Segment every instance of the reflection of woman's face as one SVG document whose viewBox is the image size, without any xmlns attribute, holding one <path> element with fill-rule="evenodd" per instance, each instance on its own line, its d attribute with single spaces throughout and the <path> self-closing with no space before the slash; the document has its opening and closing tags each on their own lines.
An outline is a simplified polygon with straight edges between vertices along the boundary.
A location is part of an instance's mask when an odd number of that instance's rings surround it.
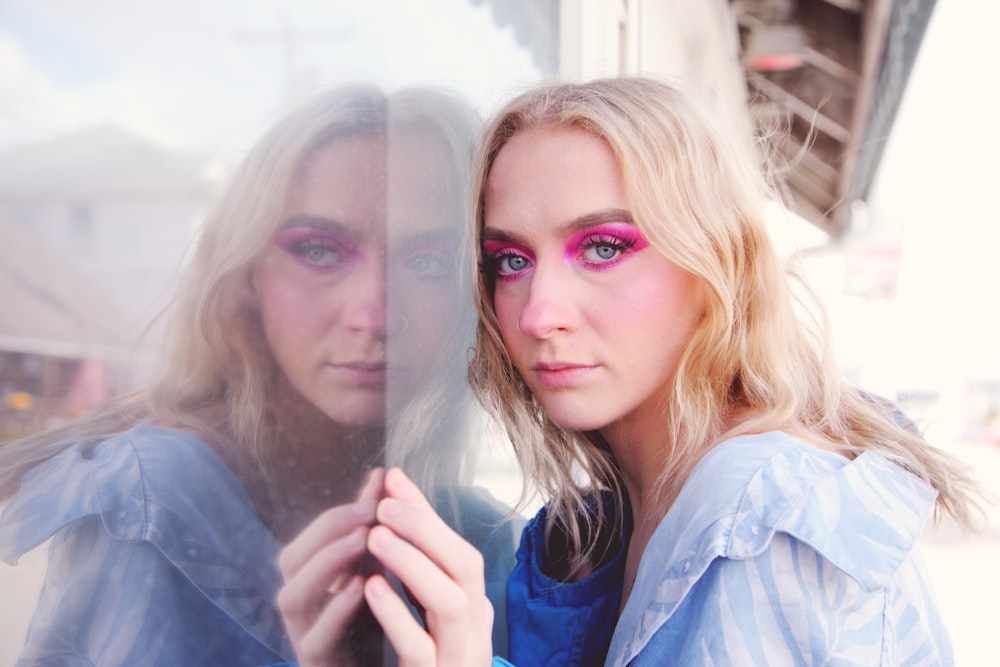
<svg viewBox="0 0 1000 667">
<path fill-rule="evenodd" d="M 410 135 L 387 139 L 377 135 L 358 135 L 336 139 L 307 160 L 298 174 L 280 226 L 254 266 L 253 281 L 264 334 L 272 353 L 293 387 L 335 422 L 373 426 L 396 413 L 427 373 L 441 342 L 455 326 L 458 295 L 455 288 L 459 206 L 446 175 L 451 173 L 443 151 L 430 140 Z"/>
</svg>

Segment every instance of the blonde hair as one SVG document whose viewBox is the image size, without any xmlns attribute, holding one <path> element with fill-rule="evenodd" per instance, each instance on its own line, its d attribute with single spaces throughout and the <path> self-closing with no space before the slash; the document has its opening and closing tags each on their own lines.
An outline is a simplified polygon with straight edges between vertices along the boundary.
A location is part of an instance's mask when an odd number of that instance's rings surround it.
<svg viewBox="0 0 1000 667">
<path fill-rule="evenodd" d="M 615 78 L 578 83 L 547 84 L 512 99 L 487 126 L 473 181 L 473 248 L 482 263 L 481 239 L 487 181 L 497 155 L 513 136 L 536 127 L 578 127 L 607 142 L 617 159 L 630 211 L 639 230 L 658 252 L 696 277 L 704 293 L 707 311 L 682 354 L 663 415 L 663 467 L 657 484 L 657 507 L 662 517 L 697 461 L 714 445 L 732 435 L 782 429 L 806 429 L 843 448 L 846 453 L 877 451 L 931 484 L 939 492 L 938 507 L 967 524 L 973 483 L 964 468 L 892 418 L 883 403 L 844 385 L 830 352 L 821 321 L 804 322 L 789 275 L 771 243 L 763 218 L 764 202 L 772 195 L 748 141 L 745 147 L 722 133 L 709 114 L 675 87 L 649 78 Z M 584 548 L 579 519 L 591 489 L 615 489 L 621 496 L 621 479 L 607 444 L 597 433 L 568 432 L 551 423 L 517 372 L 505 350 L 493 304 L 493 276 L 480 269 L 475 287 L 479 322 L 469 377 L 473 391 L 490 414 L 504 427 L 527 479 L 550 501 L 550 515 L 569 535 L 577 552 Z M 734 428 L 727 426 L 737 411 L 751 416 Z"/>
<path fill-rule="evenodd" d="M 371 85 L 342 86 L 314 97 L 274 125 L 248 153 L 215 206 L 200 227 L 194 249 L 166 317 L 165 341 L 157 376 L 146 391 L 114 401 L 88 417 L 61 428 L 0 446 L 0 500 L 15 493 L 25 472 L 79 441 L 95 444 L 138 423 L 158 423 L 185 427 L 216 435 L 231 446 L 236 456 L 263 468 L 279 444 L 269 416 L 268 392 L 279 369 L 263 337 L 258 316 L 248 303 L 251 267 L 280 224 L 292 184 L 305 160 L 339 137 L 366 133 L 417 132 L 442 144 L 454 173 L 447 174 L 457 201 L 464 201 L 473 135 L 479 123 L 472 109 L 447 92 L 424 88 L 404 89 L 388 95 Z M 453 414 L 433 422 L 404 413 L 410 444 L 395 448 L 394 461 L 404 463 L 430 455 L 446 427 L 453 428 L 460 418 Z M 428 393 L 420 398 L 424 413 L 439 401 L 457 402 L 465 385 L 463 363 L 440 366 L 424 385 Z M 441 466 L 422 465 L 429 478 L 455 478 L 457 464 Z M 458 386 L 437 387 L 431 382 L 459 376 Z M 440 357 L 455 362 L 455 350 Z"/>
</svg>

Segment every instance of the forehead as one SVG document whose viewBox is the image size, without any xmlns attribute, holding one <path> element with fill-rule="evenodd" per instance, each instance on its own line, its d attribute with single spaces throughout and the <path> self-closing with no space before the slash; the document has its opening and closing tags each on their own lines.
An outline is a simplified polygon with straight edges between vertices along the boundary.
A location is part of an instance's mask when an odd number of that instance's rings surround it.
<svg viewBox="0 0 1000 667">
<path fill-rule="evenodd" d="M 518 132 L 499 150 L 487 179 L 484 196 L 486 226 L 548 223 L 558 224 L 596 210 L 612 208 L 627 209 L 619 164 L 609 144 L 603 139 L 585 130 L 573 127 L 544 127 Z"/>
<path fill-rule="evenodd" d="M 303 160 L 292 186 L 294 192 L 319 184 L 328 189 L 337 185 L 394 187 L 403 190 L 406 185 L 419 182 L 425 185 L 433 185 L 437 189 L 452 185 L 454 171 L 456 167 L 442 141 L 425 133 L 404 130 L 387 134 L 367 132 L 337 137 L 314 151 Z"/>
<path fill-rule="evenodd" d="M 314 152 L 303 162 L 291 185 L 286 214 L 309 213 L 333 219 L 342 224 L 354 227 L 408 230 L 459 223 L 456 217 L 461 205 L 458 168 L 441 140 L 412 130 L 387 134 L 367 133 L 338 137 Z"/>
</svg>

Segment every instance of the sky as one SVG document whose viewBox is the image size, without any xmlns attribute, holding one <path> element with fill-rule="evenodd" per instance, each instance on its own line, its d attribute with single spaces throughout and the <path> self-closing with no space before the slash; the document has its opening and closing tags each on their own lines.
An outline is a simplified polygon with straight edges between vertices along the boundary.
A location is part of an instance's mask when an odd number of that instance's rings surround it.
<svg viewBox="0 0 1000 667">
<path fill-rule="evenodd" d="M 244 0 L 0 0 L 0 147 L 52 137 L 95 124 L 114 123 L 168 147 L 200 151 L 244 146 L 255 138 L 285 106 L 313 90 L 340 82 L 367 80 L 392 88 L 414 83 L 436 84 L 457 90 L 485 112 L 515 84 L 540 77 L 527 54 L 515 44 L 511 30 L 497 30 L 488 9 L 465 0 L 370 0 L 363 2 Z"/>
</svg>

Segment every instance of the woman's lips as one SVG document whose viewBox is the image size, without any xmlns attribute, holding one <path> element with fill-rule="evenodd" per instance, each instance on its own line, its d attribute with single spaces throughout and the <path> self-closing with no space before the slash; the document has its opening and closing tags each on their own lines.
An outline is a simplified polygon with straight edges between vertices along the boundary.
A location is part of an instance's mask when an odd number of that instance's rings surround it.
<svg viewBox="0 0 1000 667">
<path fill-rule="evenodd" d="M 385 387 L 392 376 L 398 372 L 397 368 L 391 367 L 383 362 L 348 362 L 331 365 L 337 375 L 350 384 L 368 387 Z"/>
<path fill-rule="evenodd" d="M 546 363 L 537 365 L 532 369 L 540 384 L 549 388 L 566 388 L 578 382 L 598 366 L 562 363 Z"/>
</svg>

